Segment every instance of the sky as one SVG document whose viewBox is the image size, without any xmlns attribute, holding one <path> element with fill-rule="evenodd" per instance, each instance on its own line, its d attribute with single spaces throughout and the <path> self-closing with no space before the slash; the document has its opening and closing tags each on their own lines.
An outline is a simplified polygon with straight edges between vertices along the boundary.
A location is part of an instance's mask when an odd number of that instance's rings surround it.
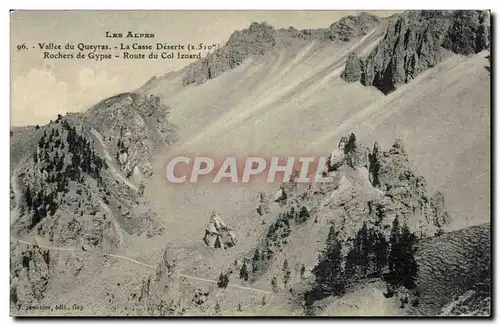
<svg viewBox="0 0 500 326">
<path fill-rule="evenodd" d="M 43 59 L 42 51 L 36 48 L 39 43 L 55 43 L 64 45 L 66 42 L 117 46 L 125 40 L 105 38 L 106 31 L 124 33 L 130 31 L 138 33 L 155 33 L 155 39 L 143 39 L 142 43 L 167 43 L 176 44 L 199 43 L 223 45 L 234 31 L 246 28 L 253 22 L 266 22 L 277 28 L 293 26 L 298 29 L 327 27 L 344 16 L 358 14 L 362 11 L 146 11 L 137 11 L 15 11 L 10 13 L 11 36 L 11 125 L 45 124 L 59 113 L 76 112 L 84 110 L 101 100 L 115 94 L 137 89 L 153 76 L 159 76 L 174 70 L 178 70 L 193 61 L 187 60 L 137 60 L 115 59 L 98 62 L 90 60 Z M 395 11 L 374 11 L 370 12 L 380 16 L 388 16 Z M 17 50 L 22 44 L 26 44 L 27 49 Z"/>
</svg>

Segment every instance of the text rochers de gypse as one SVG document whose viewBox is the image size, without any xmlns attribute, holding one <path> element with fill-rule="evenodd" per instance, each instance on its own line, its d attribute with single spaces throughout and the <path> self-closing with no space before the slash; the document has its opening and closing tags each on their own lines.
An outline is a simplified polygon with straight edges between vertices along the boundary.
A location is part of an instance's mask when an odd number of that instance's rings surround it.
<svg viewBox="0 0 500 326">
<path fill-rule="evenodd" d="M 43 59 L 88 59 L 98 61 L 109 60 L 114 58 L 131 59 L 200 59 L 203 51 L 210 51 L 217 48 L 217 44 L 206 44 L 202 43 L 194 44 L 173 44 L 161 42 L 157 42 L 152 44 L 146 44 L 135 42 L 130 43 L 120 42 L 119 45 L 113 46 L 106 44 L 71 43 L 61 44 L 40 42 L 38 45 L 39 50 L 43 51 Z"/>
</svg>

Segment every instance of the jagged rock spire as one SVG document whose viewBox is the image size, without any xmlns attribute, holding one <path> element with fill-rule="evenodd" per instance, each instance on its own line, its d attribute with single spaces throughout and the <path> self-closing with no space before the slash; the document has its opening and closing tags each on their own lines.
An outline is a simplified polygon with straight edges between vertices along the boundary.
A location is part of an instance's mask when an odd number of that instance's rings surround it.
<svg viewBox="0 0 500 326">
<path fill-rule="evenodd" d="M 156 274 L 156 279 L 157 281 L 165 277 L 165 276 L 169 277 L 172 274 L 173 270 L 176 266 L 174 257 L 175 257 L 173 252 L 170 248 L 166 247 L 164 251 L 160 262 L 157 267 Z"/>
<path fill-rule="evenodd" d="M 346 62 L 345 69 L 342 73 L 341 76 L 342 79 L 349 83 L 353 83 L 361 79 L 364 69 L 364 64 L 363 60 L 358 57 L 356 53 L 351 52 L 348 57 Z"/>
<path fill-rule="evenodd" d="M 227 227 L 225 223 L 220 216 L 215 210 L 210 213 L 210 219 L 205 231 L 204 242 L 208 247 L 220 249 L 224 249 L 232 247 L 236 244 L 237 240 L 233 232 Z"/>
</svg>

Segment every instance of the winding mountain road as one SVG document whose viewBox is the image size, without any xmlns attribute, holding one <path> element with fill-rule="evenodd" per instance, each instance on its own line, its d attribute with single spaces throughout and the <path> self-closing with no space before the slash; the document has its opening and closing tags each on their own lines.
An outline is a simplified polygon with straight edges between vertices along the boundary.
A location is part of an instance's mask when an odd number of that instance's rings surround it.
<svg viewBox="0 0 500 326">
<path fill-rule="evenodd" d="M 113 254 L 107 253 L 98 253 L 90 251 L 80 250 L 75 248 L 67 247 L 55 247 L 47 246 L 40 244 L 36 244 L 13 237 L 11 237 L 11 240 L 28 245 L 35 246 L 35 245 L 41 248 L 50 250 L 69 251 L 81 253 L 85 253 L 90 255 L 93 254 L 100 256 L 106 257 L 112 257 L 120 259 L 126 260 L 133 263 L 138 264 L 151 269 L 155 269 L 156 267 L 152 265 L 145 263 L 135 259 L 120 255 Z M 272 292 L 264 290 L 232 284 L 229 284 L 227 287 L 235 288 L 269 294 Z M 217 284 L 217 281 L 184 274 L 180 273 L 179 276 L 185 278 L 190 279 Z"/>
</svg>

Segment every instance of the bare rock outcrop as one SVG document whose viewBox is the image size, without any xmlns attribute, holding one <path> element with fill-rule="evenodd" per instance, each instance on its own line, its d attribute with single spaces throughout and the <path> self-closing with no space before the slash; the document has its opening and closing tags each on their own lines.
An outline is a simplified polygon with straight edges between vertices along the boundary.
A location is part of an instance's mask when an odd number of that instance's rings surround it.
<svg viewBox="0 0 500 326">
<path fill-rule="evenodd" d="M 333 23 L 327 28 L 312 29 L 296 30 L 295 28 L 291 27 L 285 30 L 281 29 L 280 32 L 285 32 L 291 36 L 291 37 L 310 41 L 313 40 L 317 40 L 323 42 L 334 42 L 338 43 L 349 42 L 357 38 L 364 36 L 379 23 L 380 19 L 376 16 L 364 12 L 356 16 L 352 15 L 346 16 Z"/>
<path fill-rule="evenodd" d="M 11 272 L 10 295 L 10 300 L 11 306 L 18 310 L 29 304 L 34 304 L 43 299 L 50 279 L 50 254 L 48 250 L 42 249 L 35 246 L 29 246 L 25 249 L 12 247 L 15 243 L 11 243 L 11 254 L 10 258 Z"/>
<path fill-rule="evenodd" d="M 334 171 L 338 169 L 339 167 L 343 165 L 345 157 L 344 149 L 347 142 L 347 138 L 346 137 L 342 137 L 339 142 L 338 146 L 331 153 L 328 159 L 328 170 L 330 171 Z"/>
<path fill-rule="evenodd" d="M 464 11 L 408 11 L 398 16 L 390 22 L 384 38 L 368 56 L 364 62 L 363 72 L 354 74 L 358 67 L 357 61 L 353 58 L 348 59 L 344 75 L 349 77 L 347 81 L 351 82 L 355 81 L 354 77 L 358 76 L 362 83 L 367 86 L 374 86 L 386 94 L 390 93 L 400 86 L 410 81 L 424 71 L 435 66 L 442 60 L 444 49 L 460 54 L 467 55 L 475 54 L 489 47 L 490 14 L 486 11 L 474 11 L 470 10 Z"/>
<path fill-rule="evenodd" d="M 366 35 L 378 22 L 379 18 L 375 16 L 364 12 L 359 15 L 355 16 L 351 15 L 344 17 L 338 21 L 332 24 L 328 30 L 325 33 L 330 40 L 339 40 L 344 42 L 348 42 L 358 37 Z"/>
<path fill-rule="evenodd" d="M 346 63 L 345 68 L 340 77 L 347 82 L 352 83 L 358 81 L 362 78 L 362 74 L 364 73 L 364 63 L 362 59 L 357 56 L 355 52 L 351 52 L 348 57 Z"/>
<path fill-rule="evenodd" d="M 438 228 L 450 222 L 450 217 L 445 207 L 445 201 L 444 196 L 440 191 L 434 193 L 430 199 L 429 203 L 433 222 Z"/>
<path fill-rule="evenodd" d="M 260 198 L 260 203 L 258 208 L 257 209 L 258 214 L 262 216 L 263 215 L 265 215 L 271 213 L 270 204 L 266 194 L 262 192 L 259 194 Z"/>
<path fill-rule="evenodd" d="M 388 151 L 382 151 L 376 142 L 374 145 L 373 150 L 370 155 L 369 178 L 374 187 L 381 190 L 384 194 L 384 201 L 377 202 L 387 211 L 392 211 L 396 214 L 406 216 L 419 215 L 428 222 L 439 228 L 450 221 L 450 217 L 446 210 L 444 197 L 442 193 L 438 192 L 432 196 L 428 195 L 426 179 L 422 176 L 417 176 L 410 167 L 410 163 L 406 152 L 404 148 L 402 140 L 397 139 Z"/>
<path fill-rule="evenodd" d="M 456 53 L 466 55 L 474 54 L 490 47 L 490 15 L 489 11 L 479 11 L 461 10 L 456 12 L 454 21 L 449 30 L 446 38 L 443 44 L 443 47 Z"/>
<path fill-rule="evenodd" d="M 113 97 L 101 102 L 90 108 L 86 115 L 86 123 L 99 132 L 106 148 L 116 160 L 120 169 L 126 177 L 140 174 L 148 179 L 152 174 L 151 158 L 155 151 L 164 146 L 169 145 L 175 141 L 176 129 L 168 120 L 170 108 L 161 102 L 158 97 L 132 93 L 125 93 Z"/>
<path fill-rule="evenodd" d="M 449 219 L 442 194 L 430 195 L 424 178 L 413 171 L 402 140 L 396 140 L 393 145 L 384 150 L 375 144 L 372 151 L 356 141 L 355 134 L 342 138 L 330 158 L 328 167 L 332 170 L 324 176 L 329 182 L 315 184 L 283 183 L 275 198 L 281 198 L 284 192 L 287 198 L 279 214 L 269 224 L 266 235 L 246 256 L 247 264 L 242 265 L 240 273 L 247 275 L 250 282 L 257 280 L 265 273 L 269 280 L 276 278 L 270 284 L 275 289 L 279 281 L 288 282 L 290 277 L 286 267 L 291 260 L 290 251 L 304 243 L 301 232 L 312 232 L 327 227 L 334 231 L 327 236 L 337 239 L 341 244 L 337 249 L 342 260 L 344 275 L 349 283 L 365 278 L 369 275 L 381 275 L 388 266 L 387 255 L 393 234 L 404 231 L 411 235 L 411 239 L 421 239 L 434 236 Z M 408 307 L 416 298 L 402 295 L 402 306 Z M 360 263 L 361 251 L 367 258 Z M 283 268 L 283 275 L 274 272 Z M 330 269 L 332 264 L 326 264 L 326 270 Z M 309 261 L 310 271 L 314 263 Z M 292 272 L 291 283 L 295 282 Z"/>
<path fill-rule="evenodd" d="M 182 314 L 183 300 L 179 291 L 179 279 L 180 277 L 176 262 L 175 254 L 173 250 L 167 247 L 164 251 L 159 263 L 158 263 L 155 274 L 143 280 L 137 300 L 138 310 L 140 307 L 151 316 L 169 316 Z"/>
<path fill-rule="evenodd" d="M 195 84 L 200 84 L 207 80 L 212 79 L 218 76 L 222 73 L 238 66 L 247 58 L 253 55 L 262 55 L 277 45 L 277 41 L 276 37 L 277 31 L 271 26 L 265 23 L 259 23 L 253 22 L 248 29 L 234 32 L 230 37 L 225 46 L 208 55 L 204 58 L 186 67 L 183 82 L 184 85 Z"/>
<path fill-rule="evenodd" d="M 328 171 L 334 171 L 338 170 L 341 166 L 345 165 L 349 166 L 353 168 L 364 167 L 368 167 L 368 149 L 364 147 L 359 145 L 356 140 L 356 136 L 352 133 L 347 137 L 342 137 L 339 142 L 337 148 L 333 150 L 328 159 Z"/>
<path fill-rule="evenodd" d="M 211 212 L 209 223 L 205 231 L 204 241 L 207 246 L 211 248 L 221 249 L 225 249 L 230 248 L 236 245 L 237 241 L 236 237 L 232 231 L 226 225 L 222 219 L 217 212 Z"/>
</svg>

